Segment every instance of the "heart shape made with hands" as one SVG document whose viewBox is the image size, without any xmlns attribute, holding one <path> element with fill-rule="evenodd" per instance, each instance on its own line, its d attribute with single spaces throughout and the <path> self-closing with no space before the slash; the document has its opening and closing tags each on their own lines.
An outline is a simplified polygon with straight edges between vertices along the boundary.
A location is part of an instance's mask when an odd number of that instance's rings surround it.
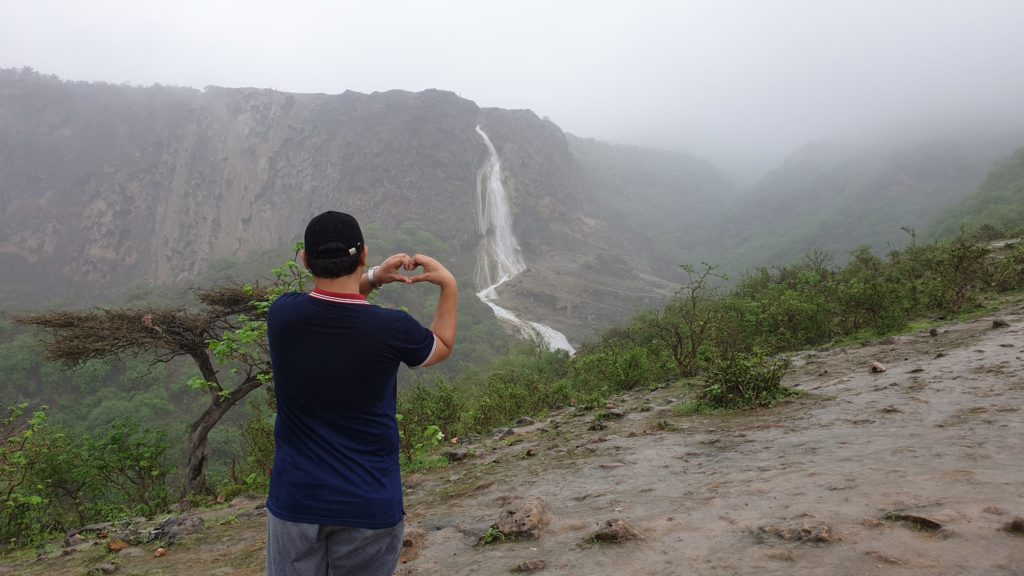
<svg viewBox="0 0 1024 576">
<path fill-rule="evenodd" d="M 405 279 L 405 283 L 411 283 L 411 278 L 417 276 L 423 272 L 423 268 L 422 264 L 411 263 L 400 267 L 396 272 L 397 275 Z"/>
<path fill-rule="evenodd" d="M 396 255 L 390 258 L 379 266 L 375 274 L 384 276 L 381 281 L 408 284 L 416 283 L 413 279 L 425 273 L 426 271 L 422 263 L 417 261 L 412 257 Z M 388 262 L 396 257 L 398 262 Z"/>
</svg>

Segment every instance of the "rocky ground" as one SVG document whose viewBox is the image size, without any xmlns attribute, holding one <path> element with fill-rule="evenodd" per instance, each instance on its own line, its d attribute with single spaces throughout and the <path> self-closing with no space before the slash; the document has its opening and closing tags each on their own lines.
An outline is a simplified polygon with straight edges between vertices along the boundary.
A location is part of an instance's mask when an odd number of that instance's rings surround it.
<svg viewBox="0 0 1024 576">
<path fill-rule="evenodd" d="M 685 415 L 677 408 L 689 391 L 680 383 L 620 397 L 613 404 L 593 410 L 567 410 L 452 450 L 453 465 L 407 478 L 408 545 L 399 575 L 501 575 L 516 571 L 573 575 L 618 574 L 668 575 L 813 574 L 1024 575 L 1024 350 L 1024 307 L 1019 302 L 997 315 L 851 347 L 797 354 L 785 382 L 808 393 L 779 407 L 732 415 Z M 201 513 L 202 525 L 194 522 L 168 543 L 169 525 L 158 540 L 144 543 L 138 528 L 131 537 L 141 543 L 116 552 L 108 551 L 121 526 L 0 559 L 0 574 L 55 575 L 88 573 L 253 575 L 262 573 L 266 515 L 259 499 L 243 499 Z"/>
</svg>

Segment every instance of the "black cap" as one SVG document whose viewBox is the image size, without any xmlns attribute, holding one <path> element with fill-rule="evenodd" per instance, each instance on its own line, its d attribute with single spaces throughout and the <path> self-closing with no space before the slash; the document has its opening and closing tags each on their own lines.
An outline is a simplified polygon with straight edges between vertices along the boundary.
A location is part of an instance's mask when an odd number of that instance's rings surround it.
<svg viewBox="0 0 1024 576">
<path fill-rule="evenodd" d="M 308 257 L 318 260 L 334 259 L 359 255 L 364 241 L 360 227 L 356 219 L 351 215 L 335 211 L 327 211 L 316 216 L 310 221 L 305 230 L 304 237 L 304 247 Z"/>
</svg>

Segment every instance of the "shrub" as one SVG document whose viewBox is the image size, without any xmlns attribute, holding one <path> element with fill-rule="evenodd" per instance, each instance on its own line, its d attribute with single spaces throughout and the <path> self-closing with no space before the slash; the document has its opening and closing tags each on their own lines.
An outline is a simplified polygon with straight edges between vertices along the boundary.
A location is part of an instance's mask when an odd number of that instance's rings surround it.
<svg viewBox="0 0 1024 576">
<path fill-rule="evenodd" d="M 582 354 L 573 360 L 570 369 L 570 379 L 575 394 L 582 396 L 606 396 L 613 393 L 651 385 L 661 380 L 664 374 L 648 350 L 637 345 L 627 345 L 613 349 L 602 349 L 594 350 L 587 354 Z"/>
<path fill-rule="evenodd" d="M 402 394 L 399 401 L 399 412 L 403 417 L 403 423 L 421 430 L 431 425 L 436 426 L 448 436 L 458 436 L 461 432 L 459 427 L 467 402 L 466 391 L 456 383 L 441 377 L 432 384 L 420 382 Z"/>
<path fill-rule="evenodd" d="M 702 350 L 709 341 L 714 327 L 721 315 L 721 300 L 714 282 L 726 278 L 716 272 L 717 267 L 703 262 L 700 268 L 688 265 L 680 266 L 689 279 L 676 293 L 672 299 L 662 310 L 645 314 L 646 328 L 653 340 L 659 341 L 671 354 L 680 377 L 693 376 L 698 372 Z"/>
<path fill-rule="evenodd" d="M 430 425 L 423 429 L 413 429 L 404 424 L 404 419 L 401 414 L 397 414 L 400 433 L 401 450 L 400 457 L 400 465 L 403 471 L 412 471 L 427 468 L 443 467 L 447 462 L 445 458 L 432 454 L 433 449 L 443 441 L 446 435 L 436 426 Z"/>
<path fill-rule="evenodd" d="M 465 429 L 475 431 L 485 431 L 508 424 L 517 418 L 526 414 L 534 413 L 548 407 L 551 400 L 544 382 L 536 373 L 520 368 L 508 368 L 492 372 L 486 379 L 475 395 L 472 410 L 468 411 L 463 422 Z"/>
<path fill-rule="evenodd" d="M 987 290 L 992 283 L 988 257 L 990 251 L 986 242 L 978 240 L 962 229 L 960 233 L 945 244 L 937 274 L 945 292 L 946 299 L 945 304 L 950 312 L 958 312 L 966 305 L 974 305 L 974 298 L 978 292 Z"/>
<path fill-rule="evenodd" d="M 250 416 L 241 430 L 241 435 L 245 454 L 244 463 L 233 479 L 236 483 L 240 483 L 245 490 L 266 493 L 269 489 L 270 472 L 274 462 L 275 446 L 274 430 L 275 410 L 274 398 L 268 389 L 266 399 L 262 402 L 250 400 L 248 404 Z"/>
<path fill-rule="evenodd" d="M 25 413 L 26 405 L 11 408 L 2 424 L 0 438 L 0 536 L 6 544 L 23 544 L 52 532 L 62 531 L 89 523 L 142 514 L 151 515 L 165 508 L 169 500 L 165 482 L 170 469 L 166 462 L 167 444 L 161 432 L 126 421 L 115 421 L 91 437 L 75 436 L 47 425 L 45 411 L 39 411 L 29 416 Z"/>
<path fill-rule="evenodd" d="M 146 515 L 152 515 L 161 510 L 169 503 L 169 495 L 165 483 L 167 476 L 172 470 L 167 461 L 167 450 L 169 446 L 164 432 L 140 425 L 134 422 L 121 420 L 112 422 L 84 444 L 90 466 L 98 481 L 96 491 L 102 500 L 126 503 L 128 510 Z"/>
<path fill-rule="evenodd" d="M 781 385 L 781 381 L 787 369 L 787 361 L 779 359 L 771 359 L 759 351 L 751 354 L 737 353 L 715 361 L 706 375 L 707 385 L 699 392 L 699 401 L 707 407 L 730 409 L 747 408 L 773 405 L 780 399 L 792 395 L 793 391 Z"/>
<path fill-rule="evenodd" d="M 0 538 L 5 543 L 18 544 L 23 543 L 45 532 L 46 500 L 40 489 L 31 479 L 44 456 L 50 451 L 53 444 L 52 436 L 45 434 L 46 414 L 43 409 L 27 416 L 27 403 L 9 407 L 7 416 L 0 423 Z"/>
</svg>

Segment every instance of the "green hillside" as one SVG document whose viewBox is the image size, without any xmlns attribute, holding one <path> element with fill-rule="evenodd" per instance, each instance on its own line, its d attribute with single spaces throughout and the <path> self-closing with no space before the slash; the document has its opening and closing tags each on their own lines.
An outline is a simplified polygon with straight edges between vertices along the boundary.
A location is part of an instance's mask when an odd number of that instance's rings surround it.
<svg viewBox="0 0 1024 576">
<path fill-rule="evenodd" d="M 960 199 L 982 181 L 993 159 L 1007 149 L 1001 138 L 948 137 L 891 143 L 876 142 L 869 146 L 818 142 L 811 144 L 791 155 L 782 166 L 767 175 L 748 193 L 727 209 L 709 237 L 705 252 L 734 272 L 775 262 L 790 261 L 813 249 L 824 250 L 842 258 L 858 246 L 867 245 L 876 250 L 904 245 L 910 238 L 902 229 L 923 231 L 937 212 Z"/>
<path fill-rule="evenodd" d="M 935 237 L 947 237 L 956 233 L 961 226 L 975 227 L 984 224 L 1004 229 L 1024 226 L 1024 147 L 1016 151 L 1011 157 L 996 163 L 977 190 L 957 203 L 941 211 L 929 229 L 930 234 Z"/>
</svg>

